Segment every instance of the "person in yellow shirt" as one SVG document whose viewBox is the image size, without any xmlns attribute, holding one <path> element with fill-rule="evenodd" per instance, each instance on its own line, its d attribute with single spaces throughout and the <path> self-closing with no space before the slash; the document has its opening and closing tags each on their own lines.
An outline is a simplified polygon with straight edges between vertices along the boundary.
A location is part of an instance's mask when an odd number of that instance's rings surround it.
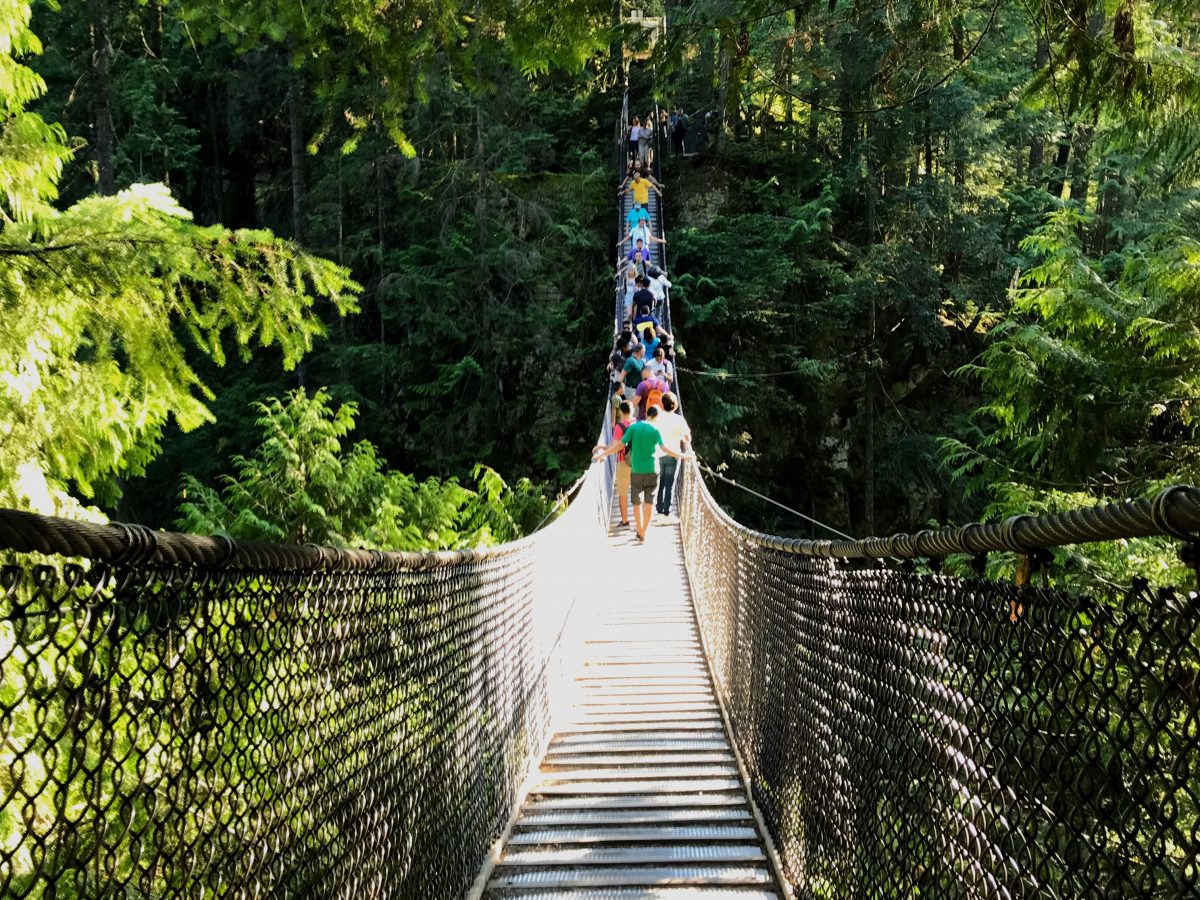
<svg viewBox="0 0 1200 900">
<path fill-rule="evenodd" d="M 652 189 L 661 199 L 661 190 L 644 177 L 640 171 L 635 171 L 629 185 L 618 193 L 618 197 L 622 196 L 627 192 L 632 192 L 635 205 L 647 206 L 649 202 L 649 194 Z"/>
</svg>

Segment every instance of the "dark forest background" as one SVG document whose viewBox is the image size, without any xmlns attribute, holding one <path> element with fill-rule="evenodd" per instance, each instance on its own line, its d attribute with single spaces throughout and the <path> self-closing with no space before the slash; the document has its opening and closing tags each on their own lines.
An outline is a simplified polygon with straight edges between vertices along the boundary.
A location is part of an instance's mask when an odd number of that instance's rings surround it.
<svg viewBox="0 0 1200 900">
<path fill-rule="evenodd" d="M 644 9 L 670 18 L 666 38 L 629 71 L 632 112 L 679 104 L 692 116 L 687 156 L 661 160 L 683 396 L 703 460 L 756 490 L 857 536 L 1123 498 L 1196 477 L 1200 275 L 1199 21 L 1183 0 L 1019 0 L 924 2 L 706 0 Z M 62 204 L 141 182 L 162 182 L 199 223 L 268 230 L 346 268 L 361 287 L 356 314 L 322 311 L 327 334 L 288 372 L 276 347 L 214 363 L 212 352 L 189 351 L 216 420 L 187 432 L 166 427 L 152 461 L 100 477 L 92 501 L 113 515 L 165 527 L 177 520 L 183 472 L 198 486 L 214 485 L 264 442 L 261 402 L 324 387 L 331 408 L 351 401 L 358 415 L 346 440 L 369 441 L 393 471 L 472 483 L 481 462 L 532 497 L 565 487 L 586 467 L 604 398 L 615 216 L 614 126 L 621 104 L 620 31 L 610 4 L 401 4 L 381 12 L 365 4 L 91 2 L 37 5 L 32 25 L 46 52 L 27 61 L 48 83 L 35 109 L 77 141 L 61 180 Z M 787 534 L 821 535 L 813 526 L 718 482 L 716 496 L 747 524 Z"/>
</svg>

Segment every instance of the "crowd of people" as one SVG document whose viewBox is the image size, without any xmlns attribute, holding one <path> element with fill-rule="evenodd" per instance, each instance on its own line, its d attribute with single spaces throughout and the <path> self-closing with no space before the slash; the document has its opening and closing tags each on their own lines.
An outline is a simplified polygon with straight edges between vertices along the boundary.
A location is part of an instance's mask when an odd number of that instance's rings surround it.
<svg viewBox="0 0 1200 900">
<path fill-rule="evenodd" d="M 663 324 L 670 281 L 664 266 L 655 264 L 651 247 L 666 244 L 666 239 L 654 233 L 654 224 L 648 206 L 651 191 L 661 197 L 663 186 L 651 176 L 652 149 L 646 150 L 640 120 L 635 118 L 631 127 L 628 175 L 618 191 L 618 198 L 631 192 L 633 204 L 625 220 L 626 232 L 617 245 L 616 292 L 621 301 L 622 321 L 607 365 L 613 411 L 613 443 L 595 447 L 594 461 L 617 453 L 615 490 L 622 527 L 634 526 L 638 541 L 643 542 L 656 514 L 669 522 L 679 459 L 688 458 L 691 434 L 674 389 L 676 382 L 674 337 Z M 664 110 L 660 117 L 663 128 L 674 127 Z"/>
<path fill-rule="evenodd" d="M 629 123 L 627 137 L 627 166 L 642 164 L 648 167 L 653 165 L 655 151 L 654 140 L 656 129 L 661 141 L 669 141 L 673 155 L 683 155 L 685 138 L 691 126 L 691 117 L 685 113 L 681 106 L 676 106 L 670 113 L 664 108 L 659 108 L 656 114 L 652 109 L 643 116 L 633 116 Z"/>
</svg>

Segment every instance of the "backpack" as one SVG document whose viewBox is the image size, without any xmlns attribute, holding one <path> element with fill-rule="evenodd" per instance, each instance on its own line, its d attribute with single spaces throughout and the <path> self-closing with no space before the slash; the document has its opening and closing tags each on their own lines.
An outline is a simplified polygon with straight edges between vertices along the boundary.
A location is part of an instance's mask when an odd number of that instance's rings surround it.
<svg viewBox="0 0 1200 900">
<path fill-rule="evenodd" d="M 651 406 L 657 406 L 661 412 L 663 409 L 662 399 L 664 391 L 659 386 L 663 384 L 661 380 L 656 378 L 653 383 L 655 386 L 644 396 L 642 408 L 643 419 Z"/>
<path fill-rule="evenodd" d="M 613 440 L 620 440 L 627 429 L 625 425 L 618 420 L 613 426 Z M 625 461 L 627 452 L 625 449 L 621 449 L 617 454 L 618 463 Z"/>
</svg>

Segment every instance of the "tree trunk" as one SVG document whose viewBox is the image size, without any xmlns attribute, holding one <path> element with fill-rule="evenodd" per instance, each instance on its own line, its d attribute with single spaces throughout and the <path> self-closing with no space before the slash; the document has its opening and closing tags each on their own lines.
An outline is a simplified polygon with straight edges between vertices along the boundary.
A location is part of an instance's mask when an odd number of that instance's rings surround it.
<svg viewBox="0 0 1200 900">
<path fill-rule="evenodd" d="M 108 0 L 89 0 L 90 25 L 92 42 L 92 102 L 94 145 L 94 158 L 96 169 L 96 184 L 98 192 L 103 195 L 115 194 L 115 169 L 114 165 L 115 137 L 111 111 L 111 78 L 110 67 L 113 53 L 110 34 L 110 9 Z"/>
<path fill-rule="evenodd" d="M 481 32 L 483 11 L 481 0 L 476 0 L 475 9 L 475 39 L 476 43 L 475 68 L 476 92 L 475 112 L 477 183 L 475 202 L 475 214 L 477 225 L 477 258 L 482 266 L 485 257 L 486 241 L 487 236 L 486 227 L 487 206 L 485 192 L 485 150 L 482 89 L 483 83 L 482 60 L 482 47 L 479 43 L 483 37 Z"/>
<path fill-rule="evenodd" d="M 289 66 L 288 75 L 288 103 L 292 204 L 292 237 L 298 243 L 303 242 L 304 151 L 305 147 L 303 124 L 303 87 L 301 73 L 295 67 Z"/>
<path fill-rule="evenodd" d="M 952 137 L 953 169 L 953 180 L 955 185 L 960 188 L 965 186 L 967 165 L 966 152 L 964 140 L 958 132 Z M 965 30 L 962 17 L 958 16 L 954 20 L 952 27 L 952 51 L 954 60 L 960 64 L 965 60 Z"/>
<path fill-rule="evenodd" d="M 856 63 L 851 35 L 847 32 L 841 36 L 840 48 L 841 64 L 839 76 L 839 103 L 841 123 L 840 151 L 843 160 L 849 160 L 857 142 L 857 134 L 858 120 L 856 115 L 848 110 L 854 108 L 856 92 L 851 73 Z"/>
<path fill-rule="evenodd" d="M 1028 170 L 1031 177 L 1036 177 L 1038 169 L 1044 164 L 1044 137 L 1040 134 L 1035 134 L 1030 142 Z M 1049 44 L 1044 35 L 1039 35 L 1036 48 L 1034 64 L 1034 73 L 1040 71 L 1047 63 L 1049 59 Z"/>
<path fill-rule="evenodd" d="M 1069 160 L 1071 147 L 1070 139 L 1065 139 L 1059 143 L 1050 178 L 1048 182 L 1048 191 L 1055 199 L 1060 199 L 1066 179 L 1067 164 Z"/>
<path fill-rule="evenodd" d="M 1090 169 L 1088 163 L 1088 158 L 1094 135 L 1094 125 L 1081 125 L 1076 128 L 1073 142 L 1070 195 L 1071 200 L 1078 203 L 1084 203 L 1088 195 L 1090 180 Z"/>
</svg>

